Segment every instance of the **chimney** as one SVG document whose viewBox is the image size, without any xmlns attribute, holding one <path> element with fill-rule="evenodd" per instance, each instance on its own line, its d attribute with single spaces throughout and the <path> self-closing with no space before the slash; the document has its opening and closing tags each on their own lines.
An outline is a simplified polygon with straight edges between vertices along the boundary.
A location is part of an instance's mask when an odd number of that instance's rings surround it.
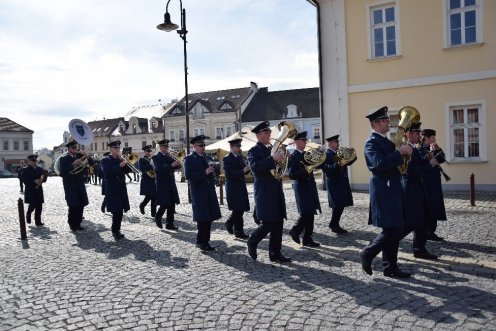
<svg viewBox="0 0 496 331">
<path fill-rule="evenodd" d="M 258 87 L 257 83 L 256 83 L 252 81 L 251 83 L 250 81 L 250 87 L 253 92 L 258 92 Z"/>
</svg>

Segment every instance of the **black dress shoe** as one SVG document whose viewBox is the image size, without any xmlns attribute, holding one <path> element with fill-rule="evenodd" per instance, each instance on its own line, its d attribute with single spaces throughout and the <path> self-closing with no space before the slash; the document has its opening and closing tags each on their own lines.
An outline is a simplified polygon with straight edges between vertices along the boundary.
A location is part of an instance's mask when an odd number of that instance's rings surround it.
<svg viewBox="0 0 496 331">
<path fill-rule="evenodd" d="M 145 207 L 140 203 L 139 207 L 140 213 L 144 215 L 145 213 Z"/>
<path fill-rule="evenodd" d="M 225 227 L 228 233 L 230 234 L 234 234 L 233 225 L 233 223 L 229 220 L 228 219 L 225 223 Z"/>
<path fill-rule="evenodd" d="M 171 223 L 168 224 L 167 223 L 165 228 L 169 230 L 178 230 L 179 228 L 173 224 L 169 224 Z"/>
<path fill-rule="evenodd" d="M 254 260 L 258 259 L 257 258 L 257 247 L 252 245 L 248 242 L 247 245 L 248 253 L 250 257 Z"/>
<path fill-rule="evenodd" d="M 399 269 L 395 269 L 393 270 L 388 270 L 383 272 L 384 276 L 394 278 L 407 278 L 411 277 L 411 274 L 406 272 L 404 272 Z"/>
<path fill-rule="evenodd" d="M 199 246 L 202 251 L 214 251 L 217 249 L 209 244 L 203 244 Z"/>
<path fill-rule="evenodd" d="M 84 227 L 80 226 L 76 226 L 75 229 L 77 231 L 85 230 L 84 229 Z"/>
<path fill-rule="evenodd" d="M 122 233 L 119 232 L 115 232 L 111 235 L 113 235 L 113 237 L 117 240 L 121 239 L 125 237 Z"/>
<path fill-rule="evenodd" d="M 320 243 L 316 242 L 312 240 L 313 241 L 305 242 L 304 241 L 303 246 L 310 247 L 319 247 L 320 245 Z"/>
<path fill-rule="evenodd" d="M 153 217 L 153 219 L 156 215 L 156 212 L 152 211 L 151 213 L 151 217 Z"/>
<path fill-rule="evenodd" d="M 330 226 L 331 231 L 337 234 L 344 234 L 348 233 L 348 231 L 338 226 L 336 227 L 333 226 L 333 227 Z"/>
<path fill-rule="evenodd" d="M 158 228 L 162 229 L 163 228 L 162 221 L 158 219 L 155 219 L 155 222 Z"/>
<path fill-rule="evenodd" d="M 428 260 L 437 260 L 438 258 L 437 256 L 432 254 L 427 251 L 422 251 L 418 252 L 414 252 L 414 257 L 416 258 Z"/>
<path fill-rule="evenodd" d="M 271 256 L 269 257 L 270 261 L 274 262 L 278 262 L 282 263 L 287 262 L 291 262 L 291 258 L 285 257 L 284 255 L 280 254 L 276 256 Z"/>
<path fill-rule="evenodd" d="M 248 239 L 249 237 L 250 236 L 244 233 L 238 233 L 240 234 L 235 234 L 235 238 L 242 239 Z"/>
<path fill-rule="evenodd" d="M 290 235 L 293 240 L 294 241 L 299 244 L 301 243 L 299 236 L 297 235 L 293 229 L 292 228 L 289 232 Z"/>
<path fill-rule="evenodd" d="M 31 224 L 31 217 L 30 216 L 26 216 L 26 222 L 27 224 Z"/>
<path fill-rule="evenodd" d="M 363 251 L 361 252 L 360 253 L 360 257 L 362 268 L 368 275 L 372 275 L 373 274 L 371 265 L 372 261 L 367 257 Z"/>
<path fill-rule="evenodd" d="M 434 233 L 431 233 L 433 234 L 428 235 L 427 240 L 439 242 L 441 242 L 445 241 L 444 238 L 438 236 Z"/>
<path fill-rule="evenodd" d="M 38 222 L 34 224 L 37 226 L 42 226 L 45 224 L 42 222 Z"/>
</svg>

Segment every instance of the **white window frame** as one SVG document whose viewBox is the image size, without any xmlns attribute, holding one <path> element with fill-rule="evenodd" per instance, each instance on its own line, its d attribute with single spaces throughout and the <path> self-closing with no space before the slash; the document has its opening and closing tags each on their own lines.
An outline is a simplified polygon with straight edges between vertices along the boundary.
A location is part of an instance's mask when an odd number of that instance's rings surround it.
<svg viewBox="0 0 496 331">
<path fill-rule="evenodd" d="M 483 40 L 483 0 L 476 0 L 475 6 L 476 16 L 476 42 L 465 43 L 464 20 L 464 16 L 462 15 L 462 44 L 452 45 L 451 42 L 450 15 L 459 12 L 464 12 L 473 9 L 470 6 L 468 10 L 464 7 L 450 11 L 449 0 L 443 0 L 443 30 L 444 28 L 443 44 L 444 48 L 454 48 L 482 44 Z"/>
<path fill-rule="evenodd" d="M 232 124 L 231 126 L 227 126 L 224 128 L 226 135 L 225 133 L 225 137 L 228 137 L 232 135 L 234 131 L 234 127 Z"/>
<path fill-rule="evenodd" d="M 203 128 L 194 128 L 194 136 L 205 135 L 205 128 L 201 127 Z"/>
<path fill-rule="evenodd" d="M 175 130 L 170 130 L 169 133 L 169 139 L 171 142 L 175 142 L 176 141 L 176 137 Z"/>
<path fill-rule="evenodd" d="M 468 101 L 450 102 L 445 104 L 445 117 L 446 121 L 445 125 L 446 129 L 445 139 L 447 145 L 445 151 L 448 162 L 459 163 L 470 163 L 487 162 L 487 151 L 486 128 L 486 102 L 483 100 L 466 100 Z M 479 157 L 455 157 L 454 148 L 454 138 L 452 133 L 454 128 L 453 123 L 453 114 L 452 110 L 455 108 L 472 108 L 477 106 L 479 109 L 479 125 L 477 126 L 479 129 Z M 467 134 L 465 130 L 465 137 L 464 141 L 467 141 Z M 466 110 L 465 110 L 464 119 L 466 119 Z M 465 126 L 461 125 L 456 128 L 461 128 Z M 466 144 L 465 149 L 469 146 Z M 465 128 L 469 128 L 467 125 Z"/>
<path fill-rule="evenodd" d="M 384 59 L 395 58 L 401 56 L 401 52 L 400 31 L 399 1 L 379 1 L 372 4 L 367 5 L 367 19 L 368 39 L 369 59 L 373 60 L 376 59 Z M 373 15 L 373 11 L 379 9 L 384 9 L 387 7 L 394 7 L 394 12 L 395 18 L 394 22 L 395 32 L 396 54 L 392 55 L 375 56 L 374 38 Z M 391 25 L 389 23 L 382 23 L 380 26 L 384 28 L 384 32 L 383 34 L 385 38 L 386 27 Z M 386 46 L 385 51 L 387 51 L 387 42 L 385 42 Z M 387 41 L 386 37 L 384 40 Z"/>
<path fill-rule="evenodd" d="M 316 126 L 314 127 L 312 127 L 312 139 L 319 139 L 323 138 L 321 136 L 321 128 Z M 316 136 L 316 131 L 319 134 L 317 135 Z"/>
<path fill-rule="evenodd" d="M 222 139 L 224 138 L 223 134 L 224 136 L 224 131 L 222 127 L 215 127 L 215 139 Z M 219 133 L 220 131 L 220 135 Z"/>
</svg>

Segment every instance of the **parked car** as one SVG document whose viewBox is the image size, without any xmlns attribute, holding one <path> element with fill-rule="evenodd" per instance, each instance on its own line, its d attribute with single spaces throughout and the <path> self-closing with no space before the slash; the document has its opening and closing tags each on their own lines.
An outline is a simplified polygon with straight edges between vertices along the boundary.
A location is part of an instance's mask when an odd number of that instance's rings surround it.
<svg viewBox="0 0 496 331">
<path fill-rule="evenodd" d="M 1 170 L 0 171 L 0 178 L 5 178 L 16 177 L 13 173 L 5 169 Z"/>
</svg>

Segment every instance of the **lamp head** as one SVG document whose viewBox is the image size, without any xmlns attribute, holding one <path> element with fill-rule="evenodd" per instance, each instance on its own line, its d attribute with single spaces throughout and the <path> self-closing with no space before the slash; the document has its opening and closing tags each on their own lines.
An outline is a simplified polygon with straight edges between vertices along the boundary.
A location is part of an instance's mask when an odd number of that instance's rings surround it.
<svg viewBox="0 0 496 331">
<path fill-rule="evenodd" d="M 164 15 L 164 23 L 157 25 L 157 29 L 168 32 L 175 30 L 176 30 L 180 27 L 178 25 L 171 22 L 170 15 L 167 11 Z"/>
</svg>

